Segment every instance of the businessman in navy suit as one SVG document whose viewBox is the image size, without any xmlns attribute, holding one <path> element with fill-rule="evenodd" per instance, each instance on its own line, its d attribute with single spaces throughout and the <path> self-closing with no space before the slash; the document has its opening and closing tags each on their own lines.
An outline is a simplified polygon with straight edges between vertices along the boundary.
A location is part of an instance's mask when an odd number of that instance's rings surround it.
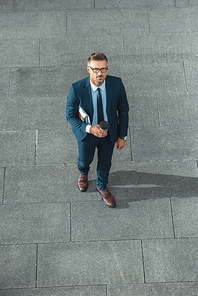
<svg viewBox="0 0 198 296">
<path fill-rule="evenodd" d="M 89 77 L 83 79 L 73 84 L 72 85 L 67 101 L 66 116 L 71 125 L 78 142 L 79 155 L 78 160 L 79 175 L 78 178 L 78 187 L 80 191 L 85 192 L 88 186 L 88 174 L 90 165 L 93 160 L 96 147 L 98 151 L 97 176 L 97 180 L 96 189 L 98 190 L 106 204 L 111 207 L 115 207 L 116 203 L 114 198 L 107 188 L 108 179 L 114 146 L 120 151 L 125 145 L 128 127 L 128 113 L 129 109 L 125 89 L 120 78 L 107 75 L 108 67 L 108 61 L 106 56 L 102 53 L 94 53 L 89 56 L 87 67 L 87 71 L 89 72 Z M 78 115 L 79 107 L 81 107 L 88 115 L 90 119 L 90 123 L 85 122 L 80 119 Z M 99 124 L 101 120 L 108 121 L 110 126 L 108 131 L 106 132 L 100 129 Z"/>
</svg>

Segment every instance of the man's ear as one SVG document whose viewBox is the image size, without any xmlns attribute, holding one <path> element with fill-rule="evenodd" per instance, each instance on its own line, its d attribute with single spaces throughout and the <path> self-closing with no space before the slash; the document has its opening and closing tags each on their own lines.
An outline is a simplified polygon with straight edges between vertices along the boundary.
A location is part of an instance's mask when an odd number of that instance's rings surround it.
<svg viewBox="0 0 198 296">
<path fill-rule="evenodd" d="M 90 69 L 87 65 L 87 70 L 90 74 Z"/>
</svg>

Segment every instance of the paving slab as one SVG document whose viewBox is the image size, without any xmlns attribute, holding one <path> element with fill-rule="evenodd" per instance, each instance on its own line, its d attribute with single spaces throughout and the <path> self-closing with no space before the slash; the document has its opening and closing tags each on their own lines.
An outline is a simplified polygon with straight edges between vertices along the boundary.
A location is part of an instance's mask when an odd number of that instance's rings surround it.
<svg viewBox="0 0 198 296">
<path fill-rule="evenodd" d="M 30 204 L 22 205 L 24 204 L 12 205 L 2 205 L 0 208 L 0 219 L 2 227 L 1 235 L 0 244 L 13 244 L 26 243 L 59 242 L 66 242 L 70 241 L 70 203 L 46 204 L 38 204 Z"/>
<path fill-rule="evenodd" d="M 84 193 L 80 192 L 77 187 L 77 180 L 79 173 L 77 166 L 77 164 L 72 163 L 63 165 L 47 166 L 9 167 L 6 170 L 5 179 L 6 179 L 4 191 L 4 204 L 24 203 L 22 204 L 31 203 L 55 203 L 71 201 L 86 201 L 99 200 L 99 197 L 96 191 L 96 178 L 95 167 L 91 168 L 89 175 L 89 185 L 88 190 Z"/>
<path fill-rule="evenodd" d="M 186 75 L 187 87 L 189 91 L 193 93 L 197 93 L 198 89 L 196 82 L 197 76 L 197 72 L 196 68 L 198 64 L 197 62 L 184 62 L 185 71 Z"/>
<path fill-rule="evenodd" d="M 1 109 L 0 112 L 0 129 L 8 131 L 29 130 L 51 129 L 64 127 L 67 128 L 67 124 L 65 112 L 66 101 L 66 97 L 48 97 L 38 98 L 36 97 L 18 98 L 13 97 L 8 99 L 0 98 Z"/>
<path fill-rule="evenodd" d="M 80 69 L 79 64 L 84 66 L 85 70 L 86 69 L 88 57 L 93 52 L 103 51 L 108 58 L 110 65 L 113 64 L 124 61 L 124 44 L 122 36 L 116 36 L 100 36 L 98 39 L 98 36 L 84 36 L 86 37 L 79 36 L 77 37 L 75 36 L 58 39 L 40 39 L 40 65 L 43 66 L 69 65 L 75 65 L 75 70 L 77 73 Z"/>
<path fill-rule="evenodd" d="M 0 168 L 0 204 L 2 204 L 3 198 L 3 194 L 4 180 L 4 168 Z"/>
<path fill-rule="evenodd" d="M 145 184 L 145 182 L 149 182 L 151 184 L 155 183 L 159 185 L 161 181 L 161 184 L 171 185 L 171 183 L 179 184 L 177 185 L 180 186 L 185 182 L 185 187 L 189 181 L 190 183 L 190 179 L 197 179 L 198 175 L 197 162 L 196 160 L 186 160 L 174 161 L 164 160 L 166 161 L 131 162 L 127 161 L 123 162 L 113 162 L 111 170 L 112 174 L 112 182 L 117 182 L 118 186 L 120 184 L 126 185 L 127 184 L 135 184 L 133 185 Z M 119 174 L 117 178 L 115 173 L 118 171 L 124 172 L 125 169 L 127 172 L 132 170 L 137 173 L 135 180 L 130 174 L 126 175 Z M 140 172 L 141 178 L 137 177 Z M 147 174 L 145 176 L 141 173 Z M 149 177 L 145 179 L 144 177 Z M 133 183 L 129 183 L 133 181 Z"/>
<path fill-rule="evenodd" d="M 35 131 L 31 131 L 9 132 L 2 132 L 4 131 L 0 132 L 0 149 L 1 153 L 0 158 L 0 166 L 26 165 L 34 165 L 35 159 L 35 153 L 36 135 Z"/>
<path fill-rule="evenodd" d="M 0 247 L 0 271 L 1 269 L 0 285 L 1 289 L 18 288 L 34 288 L 36 283 L 36 245 L 5 245 Z M 1 296 L 1 290 L 0 291 Z"/>
<path fill-rule="evenodd" d="M 170 62 L 174 62 L 193 59 L 197 61 L 198 49 L 197 47 L 198 43 L 198 37 L 197 33 L 164 33 L 162 34 L 152 34 L 145 36 L 136 36 L 130 35 L 130 38 L 124 36 L 124 43 L 127 60 L 148 62 L 148 61 L 155 62 L 163 62 L 165 63 Z"/>
<path fill-rule="evenodd" d="M 152 94 L 159 93 L 163 93 L 161 94 L 172 92 L 170 93 L 186 92 L 186 85 L 184 71 L 183 62 L 173 63 L 155 63 L 147 62 L 149 63 L 135 62 L 130 60 L 124 65 L 120 65 L 120 73 L 128 95 L 141 94 L 148 93 Z"/>
<path fill-rule="evenodd" d="M 15 0 L 1 0 L 0 3 L 0 11 L 3 12 L 8 11 L 13 9 L 13 1 Z"/>
<path fill-rule="evenodd" d="M 9 81 L 9 69 L 7 68 L 0 68 L 0 97 L 6 98 L 8 97 Z"/>
<path fill-rule="evenodd" d="M 196 161 L 165 161 L 131 162 L 113 162 L 110 173 L 109 180 L 109 188 L 111 192 L 116 199 L 120 207 L 128 207 L 130 202 L 134 200 L 157 199 L 169 197 L 181 197 L 183 198 L 198 197 L 197 183 L 198 175 L 197 165 Z"/>
<path fill-rule="evenodd" d="M 198 237 L 198 207 L 198 199 L 197 197 L 184 199 L 178 198 L 174 198 L 172 199 L 173 211 L 173 217 L 175 229 L 176 237 Z M 198 190 L 198 178 L 197 181 L 197 187 L 196 187 Z"/>
<path fill-rule="evenodd" d="M 39 40 L 0 40 L 0 67 L 13 67 L 38 66 L 39 64 Z"/>
<path fill-rule="evenodd" d="M 131 127 L 140 126 L 159 126 L 159 115 L 157 97 L 155 94 L 140 94 L 138 95 L 133 95 L 135 96 L 130 95 L 128 98 L 129 106 L 129 124 Z"/>
<path fill-rule="evenodd" d="M 154 238 L 174 238 L 171 212 L 170 201 L 169 199 L 164 199 L 162 200 L 149 200 L 128 202 L 128 207 L 122 207 L 122 203 L 121 201 L 117 203 L 116 209 L 109 209 L 103 202 L 72 202 L 71 213 L 71 241 L 86 241 L 109 240 L 137 239 Z M 108 228 L 106 226 L 108 222 Z"/>
<path fill-rule="evenodd" d="M 96 8 L 104 9 L 121 8 L 134 9 L 139 8 L 143 8 L 148 7 L 146 8 L 155 7 L 175 7 L 175 5 L 174 0 L 169 0 L 164 2 L 159 0 L 150 0 L 145 2 L 144 0 L 139 0 L 141 1 L 135 0 L 132 1 L 130 0 L 121 1 L 117 0 L 115 1 L 111 0 L 107 1 L 103 0 L 98 0 L 95 5 Z"/>
<path fill-rule="evenodd" d="M 39 287 L 67 285 L 71 286 L 74 285 L 90 285 L 109 284 L 112 282 L 122 283 L 135 282 L 143 282 L 142 251 L 140 241 L 115 241 L 104 242 L 75 243 L 59 244 L 47 244 L 39 245 L 38 258 L 38 279 Z"/>
<path fill-rule="evenodd" d="M 149 9 L 149 15 L 150 33 L 152 34 L 173 33 L 182 33 L 197 32 L 197 10 L 195 9 L 191 9 L 187 7 L 188 8 L 180 8 L 174 9 L 176 8 L 158 9 Z"/>
<path fill-rule="evenodd" d="M 108 36 L 119 35 L 125 36 L 129 34 L 141 34 L 145 35 L 149 33 L 149 27 L 147 9 L 131 10 L 127 9 L 103 10 L 97 10 L 89 11 L 91 10 L 83 11 L 71 11 L 67 16 L 67 36 L 79 36 L 98 35 L 96 36 L 104 35 Z"/>
<path fill-rule="evenodd" d="M 3 131 L 8 131 L 10 128 L 10 131 L 18 130 L 16 123 L 18 119 L 17 118 L 18 115 L 16 111 L 16 106 L 17 104 L 15 99 L 13 98 L 12 100 L 8 98 L 4 97 L 0 97 L 0 102 L 1 106 L 0 111 L 0 130 Z M 9 113 L 8 111 L 9 109 Z"/>
<path fill-rule="evenodd" d="M 191 6 L 197 6 L 198 4 L 196 0 L 191 0 L 187 1 L 187 4 L 190 4 Z M 185 0 L 180 0 L 181 2 L 184 1 L 185 4 L 186 1 Z M 178 1 L 179 0 L 176 0 L 176 4 Z M 196 7 L 196 8 L 197 8 L 198 7 Z"/>
<path fill-rule="evenodd" d="M 161 125 L 180 126 L 194 126 L 198 125 L 198 118 L 197 114 L 198 106 L 198 94 L 187 93 L 185 94 L 168 94 L 170 95 L 164 94 L 165 95 L 160 94 L 157 96 L 158 102 L 159 115 L 160 123 Z"/>
<path fill-rule="evenodd" d="M 198 5 L 197 1 L 195 0 L 176 0 L 176 7 L 189 7 L 190 5 L 190 7 Z"/>
<path fill-rule="evenodd" d="M 193 126 L 180 126 L 176 127 L 170 126 L 161 126 L 159 127 L 139 127 L 131 129 L 132 141 L 132 146 L 133 160 L 136 161 L 162 160 L 177 160 L 182 159 L 197 160 L 197 155 L 198 135 L 197 128 Z"/>
<path fill-rule="evenodd" d="M 135 284 L 115 285 L 111 285 L 107 287 L 107 295 L 110 296 L 132 296 L 130 295 L 137 296 L 160 296 L 158 295 L 165 296 L 196 296 L 198 292 L 198 284 L 196 283 L 189 283 L 185 282 L 187 283 L 161 283 L 147 284 L 149 283 L 143 284 Z"/>
<path fill-rule="evenodd" d="M 54 288 L 54 287 L 49 288 L 45 288 L 25 289 L 20 289 L 4 290 L 0 290 L 0 295 L 3 296 L 106 296 L 106 285 L 100 285 L 96 286 L 88 286 L 68 287 L 58 287 Z"/>
<path fill-rule="evenodd" d="M 143 240 L 143 251 L 145 274 L 145 279 L 147 283 L 152 282 L 190 282 L 197 281 L 198 260 L 197 251 L 197 247 L 198 239 L 194 238 L 195 239 L 169 239 L 147 240 Z"/>
<path fill-rule="evenodd" d="M 10 97 L 18 98 L 37 97 L 66 97 L 69 93 L 71 86 L 71 84 L 78 80 L 88 76 L 87 72 L 86 67 L 79 66 L 80 70 L 76 72 L 74 65 L 71 71 L 71 67 L 48 67 L 26 68 L 20 68 L 12 69 L 10 75 Z"/>
<path fill-rule="evenodd" d="M 65 163 L 70 162 L 77 163 L 78 151 L 77 141 L 72 131 L 65 128 L 61 128 L 63 129 L 51 130 L 42 130 L 38 132 L 38 141 L 37 148 L 36 163 L 39 164 L 50 164 Z"/>
<path fill-rule="evenodd" d="M 10 39 L 14 40 L 19 39 L 23 39 L 46 38 L 57 38 L 62 36 L 66 36 L 66 12 L 34 12 L 29 11 L 25 12 L 17 12 L 1 13 L 0 24 L 1 30 L 0 34 L 0 38 L 5 39 Z"/>
<path fill-rule="evenodd" d="M 94 1 L 92 0 L 85 0 L 81 1 L 77 0 L 68 0 L 70 1 L 59 0 L 55 2 L 50 2 L 47 0 L 38 1 L 38 0 L 32 2 L 31 0 L 14 0 L 14 10 L 19 11 L 24 11 L 28 10 L 32 11 L 37 10 L 46 10 L 44 11 L 53 10 L 51 11 L 61 10 L 59 11 L 65 10 L 76 9 L 74 10 L 89 9 L 94 9 Z"/>
</svg>

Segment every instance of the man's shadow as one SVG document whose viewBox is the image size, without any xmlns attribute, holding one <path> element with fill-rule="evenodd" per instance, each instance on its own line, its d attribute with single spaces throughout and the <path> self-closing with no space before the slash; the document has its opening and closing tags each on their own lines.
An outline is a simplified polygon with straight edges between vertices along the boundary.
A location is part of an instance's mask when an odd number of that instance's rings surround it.
<svg viewBox="0 0 198 296">
<path fill-rule="evenodd" d="M 112 194 L 116 199 L 118 203 L 119 208 L 124 208 L 129 207 L 128 203 L 132 201 L 154 199 L 175 197 L 184 198 L 194 197 L 198 197 L 198 178 L 194 177 L 187 177 L 175 175 L 158 174 L 137 172 L 133 170 L 129 171 L 120 170 L 122 171 L 111 172 L 109 176 L 109 182 L 108 187 Z M 95 186 L 96 180 L 91 180 L 89 186 L 89 191 L 95 190 Z"/>
</svg>

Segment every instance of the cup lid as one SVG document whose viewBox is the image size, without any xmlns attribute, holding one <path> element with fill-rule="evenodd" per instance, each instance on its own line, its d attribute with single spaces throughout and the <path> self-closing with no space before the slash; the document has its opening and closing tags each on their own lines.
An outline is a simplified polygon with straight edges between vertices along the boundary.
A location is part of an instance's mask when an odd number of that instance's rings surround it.
<svg viewBox="0 0 198 296">
<path fill-rule="evenodd" d="M 106 129 L 110 128 L 109 127 L 109 123 L 106 121 L 101 121 L 99 124 L 100 128 L 105 130 Z"/>
</svg>

